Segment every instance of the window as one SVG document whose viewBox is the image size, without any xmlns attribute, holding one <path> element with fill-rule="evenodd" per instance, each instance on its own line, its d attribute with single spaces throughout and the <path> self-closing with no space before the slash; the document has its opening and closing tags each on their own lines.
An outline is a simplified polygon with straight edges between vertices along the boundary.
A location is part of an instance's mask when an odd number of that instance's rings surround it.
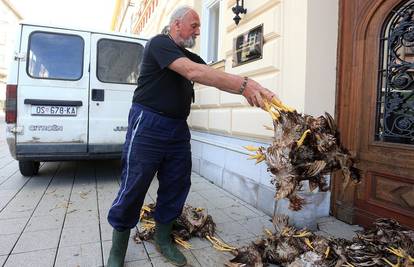
<svg viewBox="0 0 414 267">
<path fill-rule="evenodd" d="M 27 73 L 32 77 L 37 78 L 48 79 L 79 80 L 82 76 L 83 68 L 84 41 L 80 36 L 54 33 L 40 32 L 33 32 L 30 37 L 28 52 L 28 56 Z"/>
<path fill-rule="evenodd" d="M 219 42 L 219 36 L 220 1 L 216 0 L 217 1 L 209 1 L 205 2 L 203 9 L 203 24 L 202 22 L 203 28 L 201 54 L 204 60 L 208 63 L 215 62 L 218 60 Z"/>
<path fill-rule="evenodd" d="M 375 139 L 379 141 L 414 145 L 414 49 L 413 27 L 414 1 L 407 1 L 393 10 L 383 27 L 382 36 L 380 36 L 381 43 L 379 79 L 377 94 L 376 125 Z"/>
<path fill-rule="evenodd" d="M 98 42 L 97 69 L 97 77 L 101 82 L 114 83 L 136 84 L 139 73 L 143 50 L 143 46 L 136 43 L 115 40 L 103 39 Z"/>
</svg>

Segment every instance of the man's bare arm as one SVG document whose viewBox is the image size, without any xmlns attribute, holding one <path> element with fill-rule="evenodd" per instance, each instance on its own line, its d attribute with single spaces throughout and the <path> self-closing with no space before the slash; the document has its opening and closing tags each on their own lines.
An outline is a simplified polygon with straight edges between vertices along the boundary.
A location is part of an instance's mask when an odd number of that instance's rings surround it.
<svg viewBox="0 0 414 267">
<path fill-rule="evenodd" d="M 202 84 L 215 87 L 221 90 L 231 93 L 240 94 L 240 89 L 244 81 L 244 77 L 239 76 L 220 71 L 203 64 L 199 64 L 192 61 L 185 57 L 178 58 L 167 67 L 174 71 L 175 71 L 189 80 Z M 252 106 L 264 107 L 263 98 L 269 100 L 276 96 L 273 92 L 263 87 L 255 81 L 251 79 L 249 79 L 243 92 L 243 95 Z"/>
</svg>

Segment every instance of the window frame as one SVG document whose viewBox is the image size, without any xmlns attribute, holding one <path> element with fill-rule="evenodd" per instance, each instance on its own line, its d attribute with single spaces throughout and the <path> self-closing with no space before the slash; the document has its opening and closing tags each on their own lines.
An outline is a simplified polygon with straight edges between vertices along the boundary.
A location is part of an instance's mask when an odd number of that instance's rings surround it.
<svg viewBox="0 0 414 267">
<path fill-rule="evenodd" d="M 135 45 L 142 48 L 142 55 L 143 55 L 144 46 L 142 44 L 134 42 L 129 41 L 121 40 L 106 38 L 100 38 L 96 43 L 96 73 L 95 71 L 96 78 L 99 82 L 109 84 L 118 84 L 131 85 L 135 85 L 137 84 L 138 80 L 137 78 L 137 82 L 133 83 L 112 82 L 101 80 L 98 74 L 99 60 L 99 43 L 102 41 L 108 41 L 122 43 L 127 43 Z M 138 75 L 139 77 L 139 73 L 138 71 Z M 141 58 L 142 61 L 142 56 Z"/>
<path fill-rule="evenodd" d="M 223 12 L 222 4 L 222 0 L 207 0 L 203 1 L 202 12 L 202 16 L 201 39 L 201 49 L 200 54 L 203 59 L 209 64 L 213 64 L 220 61 L 222 56 L 220 53 L 221 49 L 222 35 L 222 29 L 221 25 Z M 217 57 L 216 61 L 208 61 L 208 49 L 210 41 L 208 37 L 210 36 L 210 10 L 217 5 L 219 9 L 218 16 L 218 21 L 217 44 Z"/>
<path fill-rule="evenodd" d="M 83 37 L 79 35 L 56 32 L 42 31 L 34 31 L 30 33 L 28 40 L 28 44 L 26 56 L 26 73 L 29 77 L 33 79 L 44 80 L 49 80 L 68 81 L 78 81 L 82 79 L 84 75 L 85 47 L 85 41 Z M 39 77 L 31 75 L 29 71 L 30 55 L 30 47 L 31 49 L 33 35 L 39 33 L 58 35 L 71 36 L 79 38 L 82 42 L 82 54 L 81 52 L 82 57 L 80 73 L 80 77 L 76 79 L 51 78 L 47 77 Z"/>
</svg>

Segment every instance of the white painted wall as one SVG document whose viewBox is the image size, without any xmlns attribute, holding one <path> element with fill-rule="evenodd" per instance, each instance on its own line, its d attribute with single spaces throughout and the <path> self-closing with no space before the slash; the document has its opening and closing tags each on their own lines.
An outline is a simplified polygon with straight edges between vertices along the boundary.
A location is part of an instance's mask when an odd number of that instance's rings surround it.
<svg viewBox="0 0 414 267">
<path fill-rule="evenodd" d="M 318 116 L 322 114 L 326 111 L 333 115 L 335 110 L 336 73 L 337 57 L 338 19 L 338 0 L 312 0 L 308 2 L 306 35 L 307 33 L 306 48 L 306 76 L 305 80 L 306 84 L 305 99 L 305 113 Z M 320 10 L 324 10 L 323 14 Z"/>
</svg>

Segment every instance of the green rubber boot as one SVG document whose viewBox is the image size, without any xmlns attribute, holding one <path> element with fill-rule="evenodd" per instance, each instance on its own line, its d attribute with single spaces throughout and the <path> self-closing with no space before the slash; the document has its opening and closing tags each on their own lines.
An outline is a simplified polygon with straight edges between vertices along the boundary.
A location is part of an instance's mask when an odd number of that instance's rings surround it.
<svg viewBox="0 0 414 267">
<path fill-rule="evenodd" d="M 118 230 L 113 229 L 112 240 L 112 245 L 109 256 L 108 260 L 107 267 L 122 267 L 124 264 L 125 255 L 127 250 L 130 233 L 129 229 L 122 232 L 116 231 Z"/>
<path fill-rule="evenodd" d="M 183 266 L 187 264 L 187 261 L 185 257 L 177 248 L 172 242 L 171 235 L 172 227 L 174 222 L 167 224 L 161 224 L 156 222 L 154 238 L 156 247 L 157 249 L 168 261 L 177 266 Z"/>
</svg>

